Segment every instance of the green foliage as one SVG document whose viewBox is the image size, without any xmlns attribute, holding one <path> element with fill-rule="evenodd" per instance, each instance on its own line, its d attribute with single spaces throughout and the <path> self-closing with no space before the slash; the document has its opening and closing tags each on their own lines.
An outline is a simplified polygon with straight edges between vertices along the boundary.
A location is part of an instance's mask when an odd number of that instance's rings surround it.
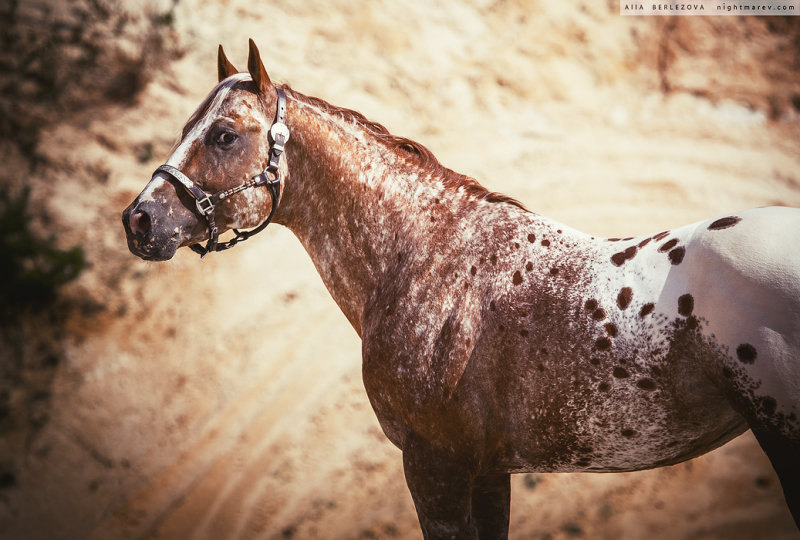
<svg viewBox="0 0 800 540">
<path fill-rule="evenodd" d="M 45 241 L 38 238 L 30 232 L 30 217 L 28 213 L 29 189 L 25 189 L 19 196 L 14 197 L 4 188 L 0 188 L 0 294 L 3 315 L 8 315 L 10 310 L 26 307 L 34 309 L 42 308 L 54 300 L 59 287 L 77 278 L 87 265 L 81 245 L 66 250 L 56 248 L 52 237 Z"/>
</svg>

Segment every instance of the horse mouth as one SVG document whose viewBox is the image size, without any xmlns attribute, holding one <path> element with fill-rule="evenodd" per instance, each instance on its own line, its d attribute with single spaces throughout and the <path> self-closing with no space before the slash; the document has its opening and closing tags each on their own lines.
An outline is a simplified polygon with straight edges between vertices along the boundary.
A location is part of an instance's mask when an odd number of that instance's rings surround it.
<svg viewBox="0 0 800 540">
<path fill-rule="evenodd" d="M 133 236 L 129 235 L 127 237 L 127 242 L 129 250 L 132 254 L 146 261 L 160 262 L 169 260 L 175 255 L 175 250 L 160 248 L 151 242 L 145 243 Z"/>
</svg>

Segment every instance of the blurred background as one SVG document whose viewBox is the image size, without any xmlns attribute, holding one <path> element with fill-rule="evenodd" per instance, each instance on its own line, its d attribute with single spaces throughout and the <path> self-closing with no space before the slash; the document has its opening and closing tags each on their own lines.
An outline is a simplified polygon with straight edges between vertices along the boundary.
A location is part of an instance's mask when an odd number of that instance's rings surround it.
<svg viewBox="0 0 800 540">
<path fill-rule="evenodd" d="M 620 17 L 618 3 L 531 0 L 256 2 L 244 0 L 114 2 L 107 0 L 7 0 L 0 5 L 0 419 L 0 535 L 4 538 L 421 538 L 397 449 L 385 439 L 370 408 L 360 377 L 360 341 L 329 296 L 301 246 L 288 231 L 276 225 L 235 250 L 201 260 L 184 249 L 169 263 L 145 263 L 127 251 L 119 215 L 168 155 L 183 123 L 216 82 L 216 46 L 222 42 L 235 66 L 246 67 L 247 37 L 255 38 L 273 80 L 352 109 L 430 147 L 444 164 L 524 202 L 530 209 L 596 235 L 619 236 L 650 233 L 746 207 L 800 204 L 800 17 Z M 770 465 L 749 433 L 712 453 L 681 465 L 640 473 L 517 475 L 513 481 L 511 538 L 798 538 Z"/>
</svg>

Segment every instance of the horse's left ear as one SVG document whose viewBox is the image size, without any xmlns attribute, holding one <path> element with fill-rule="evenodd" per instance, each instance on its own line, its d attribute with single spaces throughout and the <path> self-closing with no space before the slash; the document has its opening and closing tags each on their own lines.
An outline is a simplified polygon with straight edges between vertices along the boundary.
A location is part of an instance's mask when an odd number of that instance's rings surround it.
<svg viewBox="0 0 800 540">
<path fill-rule="evenodd" d="M 260 94 L 267 95 L 271 90 L 272 83 L 265 69 L 258 49 L 252 39 L 249 39 L 248 70 L 257 87 Z"/>
<path fill-rule="evenodd" d="M 221 82 L 228 77 L 234 74 L 238 73 L 238 71 L 230 62 L 226 56 L 223 49 L 221 43 L 218 48 L 218 82 Z"/>
</svg>

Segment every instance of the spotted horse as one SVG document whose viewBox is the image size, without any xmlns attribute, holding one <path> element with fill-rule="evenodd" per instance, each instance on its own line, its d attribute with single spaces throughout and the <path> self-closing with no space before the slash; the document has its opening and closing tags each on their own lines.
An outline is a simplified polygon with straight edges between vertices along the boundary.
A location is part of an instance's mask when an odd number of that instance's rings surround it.
<svg viewBox="0 0 800 540">
<path fill-rule="evenodd" d="M 333 297 L 362 340 L 363 380 L 372 406 L 387 437 L 402 451 L 404 471 L 425 538 L 506 538 L 508 533 L 511 472 L 635 471 L 678 463 L 711 451 L 750 428 L 773 464 L 796 523 L 800 518 L 800 252 L 793 243 L 800 231 L 800 211 L 784 207 L 749 210 L 646 236 L 612 239 L 596 238 L 524 209 L 522 205 L 442 166 L 423 145 L 394 135 L 360 114 L 272 83 L 251 39 L 247 72 L 238 73 L 219 48 L 219 83 L 188 121 L 177 148 L 122 215 L 130 251 L 145 260 L 169 260 L 182 245 L 204 254 L 232 247 L 273 221 L 291 229 L 304 246 Z M 217 236 L 232 228 L 236 237 L 224 243 Z"/>
</svg>

